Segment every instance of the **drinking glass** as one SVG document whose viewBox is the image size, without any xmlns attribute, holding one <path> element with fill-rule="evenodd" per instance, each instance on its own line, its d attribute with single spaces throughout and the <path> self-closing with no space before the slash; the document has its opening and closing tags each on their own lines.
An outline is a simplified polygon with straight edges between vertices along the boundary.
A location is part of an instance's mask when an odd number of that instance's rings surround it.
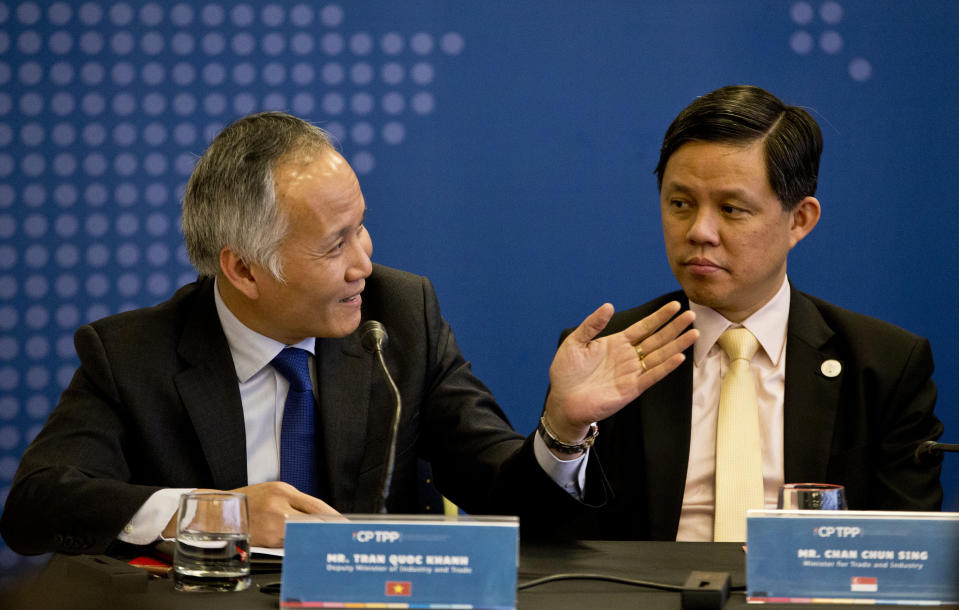
<svg viewBox="0 0 959 610">
<path fill-rule="evenodd" d="M 780 486 L 777 505 L 777 509 L 800 510 L 847 510 L 845 497 L 843 485 L 812 483 L 791 483 Z"/>
<path fill-rule="evenodd" d="M 176 539 L 174 555 L 174 575 L 175 589 L 181 591 L 242 591 L 250 586 L 250 533 L 247 500 L 245 494 L 229 492 L 192 492 L 181 495 L 178 512 Z"/>
</svg>

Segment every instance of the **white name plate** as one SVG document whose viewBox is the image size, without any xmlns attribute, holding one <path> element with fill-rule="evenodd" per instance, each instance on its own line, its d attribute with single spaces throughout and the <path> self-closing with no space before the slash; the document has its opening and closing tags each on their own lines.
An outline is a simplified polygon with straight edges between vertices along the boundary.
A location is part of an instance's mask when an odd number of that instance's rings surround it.
<svg viewBox="0 0 959 610">
<path fill-rule="evenodd" d="M 959 603 L 959 513 L 852 511 L 749 511 L 747 519 L 747 598 L 750 603 L 851 603 L 915 604 L 930 605 Z"/>
<path fill-rule="evenodd" d="M 312 517 L 287 519 L 280 601 L 281 608 L 387 607 L 392 608 L 482 608 L 510 610 L 516 607 L 516 583 L 519 558 L 518 519 L 514 517 L 467 517 L 439 518 L 415 515 L 348 515 L 337 521 L 327 521 Z"/>
</svg>

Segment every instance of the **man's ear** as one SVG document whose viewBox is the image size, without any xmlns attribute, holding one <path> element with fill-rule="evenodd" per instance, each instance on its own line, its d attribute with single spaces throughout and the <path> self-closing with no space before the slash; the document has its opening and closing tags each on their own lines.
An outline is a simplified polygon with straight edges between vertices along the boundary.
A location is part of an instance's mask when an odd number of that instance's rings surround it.
<svg viewBox="0 0 959 610">
<path fill-rule="evenodd" d="M 820 202 L 815 197 L 809 196 L 801 200 L 790 213 L 791 217 L 790 232 L 790 247 L 794 246 L 813 230 L 818 222 L 821 212 Z"/>
<path fill-rule="evenodd" d="M 253 300 L 258 298 L 259 292 L 255 276 L 250 268 L 244 260 L 232 250 L 225 246 L 220 252 L 219 259 L 219 264 L 223 277 L 238 291 L 250 299 Z"/>
</svg>

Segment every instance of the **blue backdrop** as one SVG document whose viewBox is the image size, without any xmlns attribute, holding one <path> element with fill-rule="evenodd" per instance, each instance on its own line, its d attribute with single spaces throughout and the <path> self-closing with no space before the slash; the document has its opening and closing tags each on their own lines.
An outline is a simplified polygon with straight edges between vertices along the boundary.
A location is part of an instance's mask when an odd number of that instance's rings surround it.
<svg viewBox="0 0 959 610">
<path fill-rule="evenodd" d="M 956 322 L 951 315 L 958 289 L 944 276 L 957 266 L 950 184 L 959 147 L 953 116 L 959 104 L 959 4 L 945 0 L 924 2 L 787 0 L 634 2 L 605 0 L 550 2 L 409 0 L 402 2 L 77 2 L 0 2 L 0 502 L 4 499 L 20 456 L 47 416 L 76 366 L 71 333 L 84 322 L 121 310 L 157 303 L 194 276 L 182 249 L 179 214 L 183 184 L 213 134 L 237 116 L 265 109 L 284 109 L 321 124 L 335 134 L 363 184 L 376 261 L 431 276 L 464 352 L 522 432 L 533 429 L 547 383 L 547 369 L 560 328 L 575 324 L 606 299 L 623 309 L 677 287 L 664 259 L 654 168 L 663 132 L 676 113 L 696 96 L 725 84 L 754 83 L 810 110 L 823 126 L 825 142 L 819 193 L 824 215 L 818 227 L 791 255 L 789 276 L 802 289 L 847 307 L 894 322 L 931 339 L 937 362 L 938 414 L 946 423 L 946 440 L 959 441 Z M 959 510 L 959 459 L 949 455 L 943 477 L 947 509 Z M 23 560 L 0 546 L 0 568 L 16 567 Z"/>
</svg>

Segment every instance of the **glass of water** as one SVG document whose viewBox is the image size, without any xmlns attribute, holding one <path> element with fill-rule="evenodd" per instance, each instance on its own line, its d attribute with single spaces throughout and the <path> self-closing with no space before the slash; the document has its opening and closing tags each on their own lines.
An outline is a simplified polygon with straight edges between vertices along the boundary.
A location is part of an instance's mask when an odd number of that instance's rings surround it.
<svg viewBox="0 0 959 610">
<path fill-rule="evenodd" d="M 806 483 L 791 483 L 780 486 L 777 505 L 778 509 L 797 510 L 846 510 L 847 506 L 843 486 L 834 484 Z"/>
<path fill-rule="evenodd" d="M 176 539 L 174 555 L 174 575 L 175 589 L 182 591 L 242 591 L 250 586 L 250 531 L 246 494 L 227 492 L 192 492 L 181 495 L 178 512 Z"/>
</svg>

